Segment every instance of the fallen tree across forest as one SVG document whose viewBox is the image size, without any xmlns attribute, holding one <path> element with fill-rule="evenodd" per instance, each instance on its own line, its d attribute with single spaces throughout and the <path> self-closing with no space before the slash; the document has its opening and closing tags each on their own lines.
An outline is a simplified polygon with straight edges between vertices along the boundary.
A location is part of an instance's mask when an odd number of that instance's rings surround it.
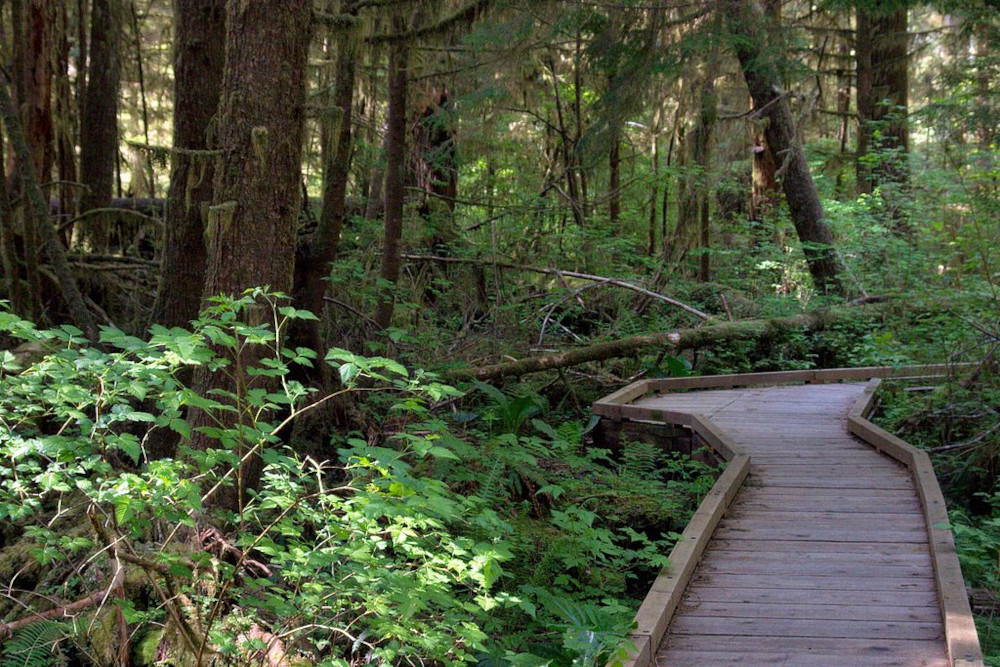
<svg viewBox="0 0 1000 667">
<path fill-rule="evenodd" d="M 678 351 L 703 347 L 737 340 L 768 340 L 783 332 L 798 329 L 817 332 L 835 323 L 859 315 L 859 308 L 842 308 L 816 311 L 792 316 L 741 320 L 672 331 L 639 335 L 595 344 L 548 355 L 483 366 L 448 370 L 442 374 L 449 381 L 473 380 L 496 381 L 542 371 L 561 369 L 589 362 L 636 356 L 646 349 L 657 348 Z"/>
</svg>

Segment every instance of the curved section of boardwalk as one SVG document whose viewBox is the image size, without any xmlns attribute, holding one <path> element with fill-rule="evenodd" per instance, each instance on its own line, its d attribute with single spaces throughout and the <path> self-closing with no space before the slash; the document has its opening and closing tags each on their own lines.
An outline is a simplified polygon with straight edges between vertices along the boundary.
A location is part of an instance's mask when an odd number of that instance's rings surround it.
<svg viewBox="0 0 1000 667">
<path fill-rule="evenodd" d="M 894 442 L 874 446 L 849 433 L 860 423 L 875 431 L 857 406 L 870 404 L 877 382 L 830 383 L 665 393 L 672 381 L 650 381 L 627 388 L 594 406 L 604 416 L 684 425 L 744 470 L 749 459 L 749 475 L 728 471 L 698 512 L 670 559 L 678 560 L 656 580 L 637 617 L 638 665 L 972 665 L 982 663 L 949 532 L 941 530 L 944 507 L 927 461 L 921 462 L 912 447 L 883 432 L 879 437 Z M 709 386 L 710 377 L 694 379 Z"/>
<path fill-rule="evenodd" d="M 751 474 L 716 530 L 655 659 L 660 665 L 774 664 L 947 665 L 948 659 L 928 546 L 928 535 L 914 484 L 905 467 L 851 436 L 846 429 L 846 415 L 865 389 L 863 384 L 831 384 L 732 390 L 666 395 L 640 400 L 637 405 L 706 414 L 751 457 Z"/>
</svg>

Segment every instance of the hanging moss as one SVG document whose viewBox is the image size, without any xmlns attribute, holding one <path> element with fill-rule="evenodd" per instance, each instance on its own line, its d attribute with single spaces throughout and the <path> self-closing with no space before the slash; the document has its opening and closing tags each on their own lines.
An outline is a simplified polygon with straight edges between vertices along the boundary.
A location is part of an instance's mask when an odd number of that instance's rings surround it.
<svg viewBox="0 0 1000 667">
<path fill-rule="evenodd" d="M 220 234 L 226 234 L 231 227 L 237 207 L 237 201 L 230 201 L 209 207 L 205 229 L 205 242 L 208 247 L 213 247 Z"/>
<path fill-rule="evenodd" d="M 266 173 L 270 140 L 268 128 L 264 126 L 254 126 L 251 131 L 251 144 L 259 172 L 262 175 Z"/>
</svg>

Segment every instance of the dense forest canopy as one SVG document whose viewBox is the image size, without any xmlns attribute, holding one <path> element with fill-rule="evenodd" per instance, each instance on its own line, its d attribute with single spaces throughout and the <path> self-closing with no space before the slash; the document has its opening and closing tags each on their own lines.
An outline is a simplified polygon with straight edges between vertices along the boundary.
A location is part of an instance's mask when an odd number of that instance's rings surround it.
<svg viewBox="0 0 1000 667">
<path fill-rule="evenodd" d="M 994 2 L 734 0 L 0 0 L 0 665 L 604 664 L 627 655 L 631 614 L 718 470 L 710 456 L 675 454 L 641 438 L 610 438 L 588 409 L 594 399 L 642 377 L 917 363 L 971 362 L 974 371 L 928 392 L 890 391 L 881 414 L 885 424 L 931 451 L 950 500 L 967 583 L 983 600 L 980 631 L 987 654 L 1000 655 L 998 548 L 1000 541 L 1000 391 L 995 358 L 1000 339 L 998 148 L 1000 17 Z"/>
</svg>

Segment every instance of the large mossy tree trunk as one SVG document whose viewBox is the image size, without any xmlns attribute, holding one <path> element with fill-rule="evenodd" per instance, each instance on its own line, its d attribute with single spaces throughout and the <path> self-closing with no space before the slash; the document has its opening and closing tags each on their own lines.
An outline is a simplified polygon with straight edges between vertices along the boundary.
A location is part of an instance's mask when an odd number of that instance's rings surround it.
<svg viewBox="0 0 1000 667">
<path fill-rule="evenodd" d="M 719 5 L 729 32 L 757 113 L 768 121 L 766 132 L 767 143 L 781 162 L 779 169 L 782 187 L 792 220 L 803 249 L 810 273 L 816 288 L 821 293 L 844 294 L 843 265 L 835 249 L 833 234 L 825 219 L 824 211 L 795 124 L 786 92 L 781 87 L 775 52 L 769 45 L 769 37 L 763 13 L 751 0 L 727 0 Z"/>
<path fill-rule="evenodd" d="M 379 327 L 386 328 L 390 325 L 396 299 L 391 291 L 398 281 L 401 263 L 400 257 L 405 189 L 405 166 L 404 168 L 407 113 L 407 74 L 410 46 L 405 39 L 390 46 L 388 75 L 389 77 L 385 180 L 385 228 L 381 270 L 380 274 L 384 287 L 380 294 L 373 319 Z M 402 21 L 396 21 L 396 31 L 403 32 Z"/>
<path fill-rule="evenodd" d="M 222 153 L 216 165 L 214 199 L 205 224 L 208 255 L 204 296 L 239 293 L 251 287 L 267 285 L 272 291 L 292 292 L 297 220 L 301 201 L 300 174 L 305 112 L 306 70 L 310 33 L 311 3 L 307 0 L 230 0 L 227 4 L 226 52 L 215 138 Z M 222 489 L 211 503 L 232 510 L 244 506 L 246 490 L 258 485 L 261 471 L 260 457 L 250 456 L 242 467 L 235 486 Z M 252 345 L 242 358 L 240 375 L 234 379 L 245 391 L 255 388 L 273 389 L 264 377 L 247 375 L 246 368 L 259 362 L 265 351 Z M 203 394 L 217 387 L 235 390 L 225 374 L 200 371 L 195 378 L 196 389 Z M 271 319 L 262 306 L 253 306 L 246 312 L 255 325 Z M 199 432 L 193 440 L 195 448 L 218 446 Z M 223 413 L 216 417 L 233 422 L 246 416 Z M 254 443 L 241 443 L 239 455 L 248 454 Z"/>
<path fill-rule="evenodd" d="M 208 134 L 211 121 L 218 108 L 225 53 L 225 0 L 175 0 L 173 148 L 170 183 L 167 198 L 166 230 L 159 288 L 152 321 L 170 327 L 184 327 L 199 314 L 205 278 L 207 257 L 204 239 L 204 216 L 213 197 L 214 159 L 203 153 L 209 149 Z"/>
<path fill-rule="evenodd" d="M 856 20 L 856 78 L 859 125 L 857 144 L 857 180 L 859 193 L 871 193 L 879 187 L 897 234 L 908 235 L 910 231 L 903 206 L 909 181 L 908 158 L 909 145 L 908 128 L 908 23 L 906 6 L 890 2 L 887 8 L 858 6 Z"/>
<path fill-rule="evenodd" d="M 119 0 L 93 0 L 91 11 L 91 27 L 88 75 L 81 117 L 80 162 L 80 180 L 84 188 L 80 203 L 81 213 L 95 209 L 107 207 L 111 201 L 115 161 L 118 145 L 118 128 L 117 121 L 120 68 L 120 54 L 121 22 L 124 10 Z M 81 236 L 86 244 L 98 251 L 107 250 L 109 243 L 108 223 L 100 215 L 92 217 L 85 225 Z"/>
</svg>

